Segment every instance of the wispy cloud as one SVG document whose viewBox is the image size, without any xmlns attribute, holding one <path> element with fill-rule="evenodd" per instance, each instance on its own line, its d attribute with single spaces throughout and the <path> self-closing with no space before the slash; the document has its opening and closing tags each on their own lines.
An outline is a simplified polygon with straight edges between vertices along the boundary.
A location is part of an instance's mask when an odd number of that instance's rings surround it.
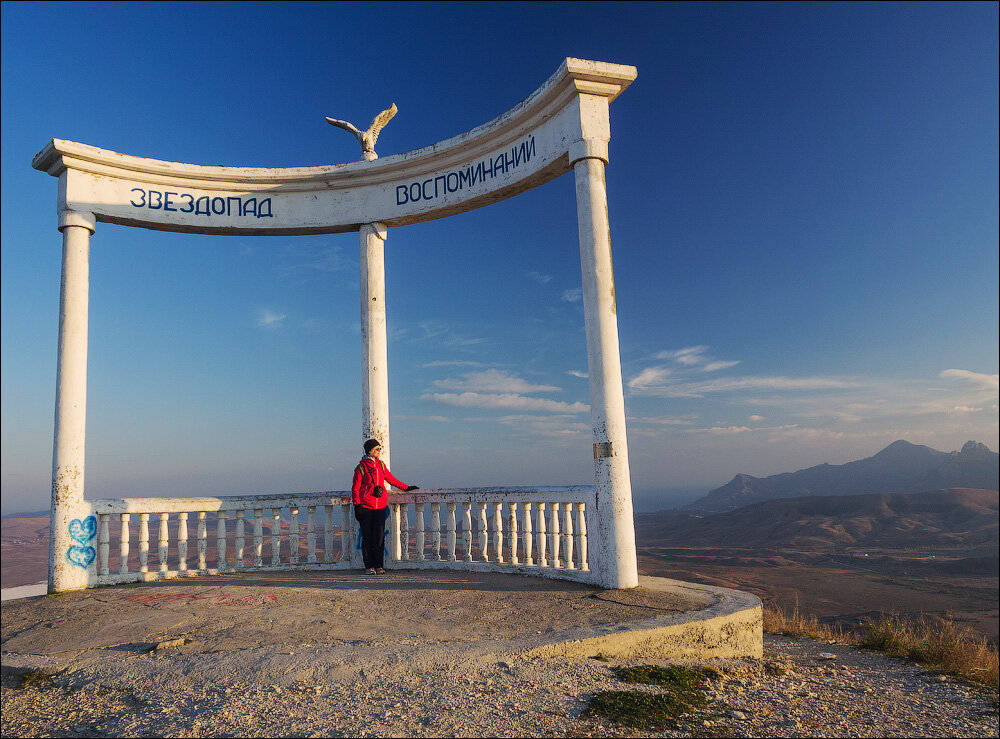
<svg viewBox="0 0 1000 739">
<path fill-rule="evenodd" d="M 589 373 L 583 372 L 576 370 L 568 370 L 567 374 L 578 378 L 587 379 L 589 378 Z"/>
<path fill-rule="evenodd" d="M 582 300 L 582 288 L 571 288 L 563 291 L 561 298 L 562 301 L 569 302 L 578 302 Z"/>
<path fill-rule="evenodd" d="M 939 377 L 946 379 L 956 379 L 964 382 L 973 389 L 996 392 L 1000 391 L 1000 375 L 995 374 L 990 375 L 959 369 L 948 369 L 941 372 Z"/>
<path fill-rule="evenodd" d="M 540 273 L 536 271 L 531 271 L 526 273 L 528 278 L 543 285 L 546 284 L 552 280 L 552 276 L 550 275 Z"/>
<path fill-rule="evenodd" d="M 257 327 L 268 329 L 275 329 L 279 327 L 283 321 L 287 318 L 287 314 L 281 313 L 277 313 L 269 309 L 262 308 L 258 310 L 256 322 Z"/>
<path fill-rule="evenodd" d="M 723 378 L 699 382 L 683 382 L 673 383 L 669 381 L 670 373 L 662 368 L 647 368 L 627 384 L 634 393 L 661 397 L 684 398 L 700 398 L 710 394 L 766 389 L 780 391 L 808 391 L 842 389 L 856 387 L 859 383 L 839 378 L 818 376 L 799 378 L 783 376 L 756 376 Z"/>
<path fill-rule="evenodd" d="M 481 367 L 486 365 L 480 362 L 456 360 L 437 360 L 421 365 L 422 368 L 431 368 L 451 366 Z"/>
<path fill-rule="evenodd" d="M 451 379 L 437 380 L 433 382 L 433 386 L 447 390 L 481 392 L 520 393 L 560 392 L 561 388 L 548 385 L 536 385 L 529 383 L 522 378 L 502 370 L 491 369 L 478 372 L 466 373 L 462 379 Z"/>
<path fill-rule="evenodd" d="M 686 367 L 706 372 L 714 372 L 740 364 L 739 360 L 717 360 L 706 355 L 709 347 L 704 345 L 699 345 L 675 350 L 668 350 L 657 353 L 654 358 L 665 360 L 669 360 Z"/>
<path fill-rule="evenodd" d="M 494 393 L 465 392 L 461 393 L 427 393 L 422 396 L 423 399 L 463 408 L 498 409 L 505 409 L 531 411 L 541 411 L 559 413 L 582 413 L 589 410 L 589 406 L 583 403 L 571 403 L 521 395 L 514 393 Z"/>
<path fill-rule="evenodd" d="M 548 415 L 544 416 L 532 415 L 510 415 L 496 419 L 498 423 L 515 428 L 526 435 L 550 438 L 555 437 L 573 438 L 592 434 L 592 427 L 588 424 L 577 420 L 575 416 L 569 415 Z"/>
</svg>

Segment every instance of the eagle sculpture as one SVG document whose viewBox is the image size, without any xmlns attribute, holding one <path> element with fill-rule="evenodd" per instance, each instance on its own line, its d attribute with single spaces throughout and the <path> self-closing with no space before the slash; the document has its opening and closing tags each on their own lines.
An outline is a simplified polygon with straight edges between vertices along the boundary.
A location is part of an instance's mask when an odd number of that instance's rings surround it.
<svg viewBox="0 0 1000 739">
<path fill-rule="evenodd" d="M 393 103 L 391 107 L 381 112 L 375 117 L 366 131 L 362 131 L 349 122 L 342 120 L 326 117 L 326 121 L 332 125 L 351 132 L 358 140 L 362 149 L 362 160 L 371 161 L 377 158 L 374 147 L 380 132 L 384 127 L 397 113 L 397 106 Z"/>
</svg>

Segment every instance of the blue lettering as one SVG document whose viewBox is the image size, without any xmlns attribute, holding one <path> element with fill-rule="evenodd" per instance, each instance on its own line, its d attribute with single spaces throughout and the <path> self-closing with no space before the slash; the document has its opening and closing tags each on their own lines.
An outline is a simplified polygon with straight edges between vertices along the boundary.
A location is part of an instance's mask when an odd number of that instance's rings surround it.
<svg viewBox="0 0 1000 739">
<path fill-rule="evenodd" d="M 454 172 L 449 172 L 446 178 L 446 188 L 449 193 L 455 191 L 459 189 L 459 175 Z M 451 177 L 455 177 L 454 186 L 452 183 Z"/>
<path fill-rule="evenodd" d="M 409 202 L 408 190 L 406 185 L 400 185 L 396 187 L 396 195 L 397 205 L 401 205 Z M 402 195 L 404 199 L 400 199 Z"/>
<path fill-rule="evenodd" d="M 416 202 L 421 199 L 421 190 L 419 182 L 413 182 L 409 187 L 409 196 L 411 201 Z M 416 190 L 416 195 L 414 195 L 414 187 Z"/>
<path fill-rule="evenodd" d="M 242 208 L 241 215 L 245 216 L 251 214 L 257 216 L 257 202 L 255 197 L 251 198 L 242 204 Z"/>
<path fill-rule="evenodd" d="M 428 183 L 432 182 L 432 179 L 428 178 L 430 179 L 425 180 L 421 186 L 421 191 L 422 195 L 425 200 L 432 199 L 435 195 L 427 195 L 426 188 Z"/>
<path fill-rule="evenodd" d="M 199 215 L 203 214 L 207 216 L 211 216 L 209 201 L 209 196 L 206 195 L 198 198 L 195 204 L 195 215 Z M 204 210 L 201 209 L 203 205 Z"/>
<path fill-rule="evenodd" d="M 160 209 L 162 206 L 162 193 L 154 190 L 148 191 L 149 196 L 149 200 L 148 207 L 151 209 Z M 154 202 L 154 195 L 156 196 L 155 203 Z"/>
<path fill-rule="evenodd" d="M 235 210 L 235 214 L 240 216 L 241 210 L 241 197 L 236 197 L 231 196 L 227 198 L 227 215 L 233 215 L 233 211 L 232 204 L 234 200 L 236 207 Z"/>
<path fill-rule="evenodd" d="M 214 197 L 211 202 L 212 212 L 217 215 L 223 215 L 226 211 L 226 202 L 224 198 L 220 197 Z M 217 201 L 219 205 L 218 210 L 216 206 Z"/>
<path fill-rule="evenodd" d="M 130 200 L 131 204 L 136 207 L 144 207 L 146 204 L 146 197 L 145 190 L 137 188 L 133 188 L 130 192 L 139 192 L 141 196 L 141 199 L 139 203 L 134 202 L 134 200 Z"/>
<path fill-rule="evenodd" d="M 179 196 L 188 199 L 187 208 L 181 208 L 180 211 L 186 213 L 190 213 L 194 211 L 194 199 L 192 195 L 183 193 Z"/>
<path fill-rule="evenodd" d="M 273 217 L 271 210 L 272 205 L 270 196 L 269 198 L 264 199 L 260 202 L 257 215 L 258 218 L 269 217 L 267 218 Z M 265 214 L 264 209 L 266 205 L 267 211 Z"/>
<path fill-rule="evenodd" d="M 170 207 L 172 203 L 170 198 L 172 195 L 176 195 L 179 193 L 171 192 L 164 192 L 163 207 L 164 211 L 176 211 L 176 208 Z"/>
</svg>

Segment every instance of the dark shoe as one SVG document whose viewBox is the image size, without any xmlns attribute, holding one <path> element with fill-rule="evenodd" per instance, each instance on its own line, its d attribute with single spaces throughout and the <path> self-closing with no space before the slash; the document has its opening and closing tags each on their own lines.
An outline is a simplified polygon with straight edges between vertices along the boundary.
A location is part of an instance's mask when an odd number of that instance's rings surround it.
<svg viewBox="0 0 1000 739">
<path fill-rule="evenodd" d="M 367 570 L 367 574 L 370 575 L 376 575 L 377 573 L 375 568 L 371 568 Z"/>
<path fill-rule="evenodd" d="M 382 568 L 378 568 L 377 573 L 379 575 L 384 575 L 386 574 L 386 570 Z"/>
</svg>

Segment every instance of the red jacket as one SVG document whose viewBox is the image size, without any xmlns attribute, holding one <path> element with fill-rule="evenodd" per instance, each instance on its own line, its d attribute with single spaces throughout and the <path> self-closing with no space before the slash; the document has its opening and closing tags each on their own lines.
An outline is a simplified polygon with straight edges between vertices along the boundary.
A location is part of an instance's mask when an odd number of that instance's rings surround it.
<svg viewBox="0 0 1000 739">
<path fill-rule="evenodd" d="M 388 493 L 377 498 L 373 495 L 376 484 L 386 488 L 386 482 L 398 488 L 405 490 L 408 486 L 394 477 L 381 460 L 364 457 L 355 468 L 352 485 L 352 500 L 355 505 L 360 505 L 365 508 L 376 509 L 382 509 L 388 506 Z"/>
</svg>

